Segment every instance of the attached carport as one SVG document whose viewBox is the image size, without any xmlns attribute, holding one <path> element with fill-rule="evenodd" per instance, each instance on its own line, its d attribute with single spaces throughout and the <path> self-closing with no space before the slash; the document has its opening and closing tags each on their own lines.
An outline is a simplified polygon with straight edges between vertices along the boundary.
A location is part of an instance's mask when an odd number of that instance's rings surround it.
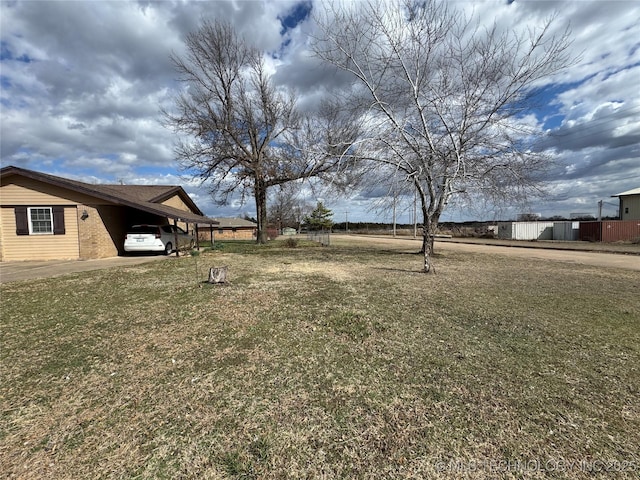
<svg viewBox="0 0 640 480">
<path fill-rule="evenodd" d="M 93 213 L 97 216 L 116 247 L 119 255 L 124 255 L 123 245 L 127 229 L 136 224 L 157 224 L 161 225 L 168 224 L 179 225 L 186 230 L 194 230 L 196 248 L 200 248 L 197 233 L 198 224 L 217 225 L 219 222 L 200 214 L 183 210 L 172 206 L 150 201 L 144 201 L 127 194 L 127 190 L 122 187 L 137 187 L 132 185 L 122 186 L 109 186 L 97 185 L 93 194 L 97 197 L 110 203 L 108 204 L 97 204 L 85 209 L 82 222 L 90 223 Z M 190 207 L 200 211 L 193 203 Z M 96 229 L 84 228 L 89 231 Z M 179 255 L 178 250 L 175 255 Z"/>
<path fill-rule="evenodd" d="M 104 202 L 87 203 L 78 207 L 78 226 L 80 259 L 100 258 L 105 256 L 93 253 L 100 249 L 99 245 L 105 241 L 102 237 L 108 237 L 119 257 L 124 255 L 124 242 L 128 227 L 138 224 L 156 224 L 160 225 L 171 224 L 178 225 L 187 231 L 194 230 L 196 248 L 200 248 L 199 242 L 197 238 L 197 223 L 217 226 L 218 222 L 203 215 L 183 210 L 167 205 L 144 201 L 135 200 L 125 197 L 112 195 L 101 191 L 95 196 Z M 103 191 L 106 187 L 99 186 Z"/>
<path fill-rule="evenodd" d="M 167 219 L 171 219 L 174 226 L 178 226 L 179 222 L 187 226 L 186 231 L 194 230 L 195 248 L 200 251 L 199 228 L 199 224 L 204 224 L 209 225 L 210 231 L 213 232 L 213 225 L 218 225 L 219 222 L 204 216 L 190 213 L 179 210 L 172 207 L 162 205 L 164 211 L 165 209 L 166 217 Z M 176 248 L 175 255 L 179 257 L 179 249 Z M 177 233 L 176 232 L 175 245 L 178 245 Z M 211 242 L 213 245 L 213 235 L 212 233 Z"/>
</svg>

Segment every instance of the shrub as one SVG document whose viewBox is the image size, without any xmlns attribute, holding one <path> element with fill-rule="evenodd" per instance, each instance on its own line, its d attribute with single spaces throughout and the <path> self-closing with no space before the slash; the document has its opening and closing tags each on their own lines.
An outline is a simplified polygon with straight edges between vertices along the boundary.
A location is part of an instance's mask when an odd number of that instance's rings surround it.
<svg viewBox="0 0 640 480">
<path fill-rule="evenodd" d="M 298 240 L 294 238 L 290 237 L 284 241 L 284 246 L 288 248 L 296 248 L 298 245 Z"/>
</svg>

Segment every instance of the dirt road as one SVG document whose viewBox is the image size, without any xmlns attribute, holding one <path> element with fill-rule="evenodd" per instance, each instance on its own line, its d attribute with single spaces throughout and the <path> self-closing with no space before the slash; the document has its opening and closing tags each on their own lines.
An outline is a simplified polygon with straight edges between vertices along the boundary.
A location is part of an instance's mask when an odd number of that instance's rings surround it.
<svg viewBox="0 0 640 480">
<path fill-rule="evenodd" d="M 538 259 L 551 260 L 560 262 L 581 264 L 607 268 L 619 268 L 640 271 L 640 255 L 624 254 L 616 254 L 591 251 L 557 250 L 545 248 L 526 248 L 489 245 L 458 243 L 436 240 L 436 249 L 496 254 L 528 258 L 533 260 Z M 412 238 L 395 238 L 375 237 L 359 235 L 351 235 L 347 236 L 332 236 L 332 244 L 341 239 L 351 242 L 360 242 L 384 246 L 385 245 L 398 247 L 415 245 L 415 248 L 420 248 L 421 239 L 417 240 Z"/>
</svg>

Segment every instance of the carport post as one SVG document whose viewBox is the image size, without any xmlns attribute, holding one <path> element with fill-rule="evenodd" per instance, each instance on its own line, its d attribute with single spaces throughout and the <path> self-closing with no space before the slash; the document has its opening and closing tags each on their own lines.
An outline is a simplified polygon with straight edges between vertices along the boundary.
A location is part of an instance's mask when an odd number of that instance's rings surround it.
<svg viewBox="0 0 640 480">
<path fill-rule="evenodd" d="M 197 222 L 193 225 L 195 225 L 195 238 L 196 248 L 199 252 L 200 249 L 199 240 L 199 235 L 198 224 Z"/>
<path fill-rule="evenodd" d="M 174 223 L 174 237 L 175 247 L 176 257 L 179 257 L 178 239 L 177 224 L 177 219 L 175 218 L 173 219 Z"/>
</svg>

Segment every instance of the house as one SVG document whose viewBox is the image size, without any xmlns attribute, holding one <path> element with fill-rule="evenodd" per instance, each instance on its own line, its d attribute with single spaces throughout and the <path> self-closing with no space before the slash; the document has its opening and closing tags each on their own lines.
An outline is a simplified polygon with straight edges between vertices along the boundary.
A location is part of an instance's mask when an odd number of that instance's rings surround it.
<svg viewBox="0 0 640 480">
<path fill-rule="evenodd" d="M 209 225 L 199 225 L 199 239 L 203 241 L 207 241 L 214 237 L 217 240 L 256 240 L 257 224 L 251 221 L 240 218 L 213 218 L 212 220 L 218 223 L 210 232 Z"/>
<path fill-rule="evenodd" d="M 618 197 L 620 204 L 619 210 L 620 214 L 619 213 L 620 220 L 640 220 L 640 187 L 611 196 L 614 197 Z"/>
<path fill-rule="evenodd" d="M 127 228 L 134 224 L 176 224 L 188 230 L 190 225 L 208 225 L 215 222 L 203 214 L 181 186 L 94 185 L 12 166 L 0 168 L 0 261 L 66 259 L 91 259 L 112 257 L 123 254 L 123 243 Z"/>
</svg>

